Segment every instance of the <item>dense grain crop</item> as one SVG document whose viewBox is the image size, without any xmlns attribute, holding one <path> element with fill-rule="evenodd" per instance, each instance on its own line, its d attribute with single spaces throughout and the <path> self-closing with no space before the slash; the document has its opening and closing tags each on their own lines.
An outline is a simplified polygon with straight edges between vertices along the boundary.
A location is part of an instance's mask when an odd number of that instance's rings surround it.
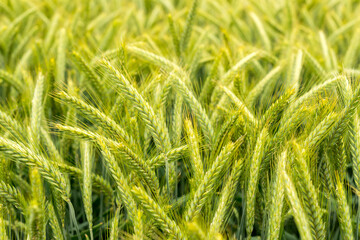
<svg viewBox="0 0 360 240">
<path fill-rule="evenodd" d="M 358 108 L 360 104 L 360 3 L 354 0 L 75 0 L 0 0 L 0 239 L 92 239 L 191 239 L 195 240 L 246 239 L 317 239 L 360 239 L 360 125 Z"/>
</svg>

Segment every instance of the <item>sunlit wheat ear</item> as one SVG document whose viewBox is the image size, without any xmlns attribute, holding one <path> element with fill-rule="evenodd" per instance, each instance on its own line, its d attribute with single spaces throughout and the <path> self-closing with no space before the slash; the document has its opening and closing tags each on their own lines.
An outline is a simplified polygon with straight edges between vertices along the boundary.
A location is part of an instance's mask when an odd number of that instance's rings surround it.
<svg viewBox="0 0 360 240">
<path fill-rule="evenodd" d="M 175 48 L 175 52 L 178 58 L 180 58 L 181 54 L 180 47 L 180 43 L 178 35 L 176 31 L 176 30 L 173 18 L 171 14 L 169 14 L 168 17 L 169 27 L 169 31 L 170 31 L 173 42 L 174 48 Z"/>
<path fill-rule="evenodd" d="M 204 174 L 204 169 L 203 164 L 200 153 L 199 145 L 199 141 L 196 130 L 192 127 L 192 122 L 191 124 L 190 120 L 185 120 L 185 127 L 187 134 L 188 144 L 190 147 L 190 156 L 191 156 L 190 160 L 191 164 L 190 164 L 193 170 L 194 177 L 194 185 L 196 186 L 200 183 L 203 178 Z"/>
<path fill-rule="evenodd" d="M 55 212 L 53 204 L 50 202 L 48 202 L 47 205 L 47 212 L 49 219 L 51 228 L 54 234 L 55 239 L 58 240 L 64 240 L 64 238 L 62 230 L 60 224 L 58 220 L 58 218 Z"/>
<path fill-rule="evenodd" d="M 4 199 L 9 203 L 13 205 L 24 213 L 25 209 L 26 211 L 27 203 L 23 195 L 19 192 L 13 187 L 6 183 L 2 181 L 0 181 L 0 196 Z"/>
<path fill-rule="evenodd" d="M 5 221 L 5 215 L 4 217 L 5 213 L 4 215 L 5 211 L 5 208 L 3 204 L 0 204 L 0 213 L 1 211 L 0 216 L 0 238 L 3 239 L 8 239 L 7 230 L 7 225 Z"/>
<path fill-rule="evenodd" d="M 215 234 L 222 231 L 226 223 L 224 219 L 228 219 L 227 215 L 230 215 L 230 209 L 233 204 L 233 199 L 235 194 L 236 194 L 240 176 L 241 176 L 243 169 L 244 159 L 240 159 L 236 161 L 230 176 L 225 185 L 222 191 L 216 211 L 211 223 L 209 235 Z"/>
<path fill-rule="evenodd" d="M 5 112 L 4 112 L 0 110 L 0 125 L 12 134 L 14 136 L 19 138 L 17 139 L 23 139 L 25 134 L 25 131 L 23 127 L 20 123 Z"/>
<path fill-rule="evenodd" d="M 45 239 L 46 237 L 45 206 L 45 196 L 43 187 L 43 183 L 38 170 L 36 167 L 30 169 L 29 177 L 30 179 L 32 191 L 32 196 L 29 207 L 28 218 L 28 224 L 30 231 L 31 238 L 36 239 Z"/>
<path fill-rule="evenodd" d="M 58 39 L 56 63 L 56 84 L 59 86 L 63 86 L 65 82 L 65 77 L 66 57 L 66 49 L 68 44 L 68 40 L 66 31 L 63 27 L 62 29 L 58 31 L 57 36 L 58 34 Z"/>
<path fill-rule="evenodd" d="M 295 90 L 293 89 L 289 89 L 278 99 L 270 106 L 262 117 L 260 126 L 262 127 L 266 126 L 270 127 L 274 124 L 278 117 L 286 108 L 291 101 L 291 98 L 295 92 Z"/>
<path fill-rule="evenodd" d="M 15 77 L 11 74 L 3 70 L 0 70 L 0 79 L 7 82 L 13 86 L 13 87 L 19 91 L 22 91 L 23 87 L 23 84 Z"/>
<path fill-rule="evenodd" d="M 352 119 L 356 111 L 356 110 L 360 103 L 360 87 L 357 87 L 355 91 L 352 96 L 350 101 L 346 107 L 341 113 L 341 115 L 336 123 L 336 124 L 329 135 L 330 135 L 332 145 L 333 144 L 335 144 L 341 139 L 344 132 L 347 129 L 349 121 Z"/>
<path fill-rule="evenodd" d="M 206 173 L 201 183 L 197 188 L 192 197 L 189 201 L 187 205 L 187 209 L 185 212 L 185 220 L 190 221 L 199 214 L 202 208 L 205 204 L 216 188 L 219 179 L 225 168 L 229 162 L 231 158 L 232 151 L 235 149 L 236 145 L 230 141 L 223 149 L 214 162 L 211 167 Z"/>
<path fill-rule="evenodd" d="M 229 87 L 230 84 L 231 86 L 231 82 L 243 67 L 253 60 L 258 56 L 259 56 L 259 52 L 253 52 L 244 57 L 228 70 L 221 78 L 218 82 L 227 87 Z M 217 115 L 218 115 L 218 111 L 216 108 L 217 106 L 221 106 L 225 100 L 225 96 L 223 94 L 221 89 L 215 89 L 213 94 L 211 98 L 212 106 L 216 109 L 212 112 L 211 119 L 216 119 Z"/>
<path fill-rule="evenodd" d="M 83 198 L 85 211 L 89 224 L 90 236 L 92 240 L 93 238 L 93 218 L 92 197 L 92 183 L 91 179 L 93 156 L 91 143 L 87 142 L 84 142 L 82 148 L 82 155 L 83 177 Z"/>
<path fill-rule="evenodd" d="M 178 225 L 171 219 L 170 219 L 158 203 L 157 203 L 142 189 L 138 187 L 133 187 L 132 192 L 134 195 L 138 200 L 142 208 L 144 208 L 162 228 L 164 231 L 168 232 L 170 236 L 174 237 L 176 239 L 186 239 L 184 234 L 182 232 Z"/>
<path fill-rule="evenodd" d="M 271 186 L 271 196 L 269 210 L 269 219 L 268 226 L 267 239 L 272 240 L 279 239 L 281 230 L 281 226 L 283 218 L 284 194 L 285 190 L 284 185 L 284 180 L 282 175 L 285 169 L 287 160 L 287 151 L 285 150 L 279 157 L 276 169 L 276 175 Z"/>
<path fill-rule="evenodd" d="M 160 67 L 165 68 L 169 71 L 173 71 L 174 70 L 178 73 L 182 73 L 182 71 L 180 67 L 174 63 L 167 59 L 161 56 L 159 56 L 155 54 L 140 48 L 133 46 L 127 46 L 126 48 L 130 53 L 134 54 L 140 58 L 141 58 L 155 65 Z"/>
<path fill-rule="evenodd" d="M 243 114 L 247 121 L 248 121 L 253 124 L 252 125 L 256 126 L 257 124 L 257 120 L 249 110 L 245 104 L 230 90 L 227 88 L 223 86 L 220 86 L 228 97 L 234 102 L 237 107 L 239 112 L 242 114 Z"/>
<path fill-rule="evenodd" d="M 206 143 L 207 147 L 211 149 L 213 143 L 214 131 L 211 123 L 205 110 L 185 84 L 183 80 L 178 77 L 174 75 L 173 76 L 174 85 L 177 87 L 177 90 L 183 97 L 187 103 L 193 113 L 196 117 L 196 119 L 200 128 L 201 128 L 206 140 Z"/>
<path fill-rule="evenodd" d="M 98 109 L 86 103 L 82 100 L 74 96 L 72 96 L 68 94 L 63 91 L 57 93 L 61 100 L 62 100 L 73 106 L 78 110 L 84 114 L 85 116 L 101 125 L 104 130 L 111 136 L 117 136 L 121 138 L 126 142 L 132 144 L 130 145 L 134 145 L 134 140 L 129 136 L 127 132 L 112 119 Z"/>
<path fill-rule="evenodd" d="M 298 93 L 300 85 L 300 76 L 302 68 L 303 62 L 303 54 L 302 50 L 298 50 L 296 54 L 292 57 L 291 62 L 292 64 L 289 69 L 290 71 L 287 84 L 292 87 L 295 91 L 295 93 Z"/>
<path fill-rule="evenodd" d="M 115 210 L 115 215 L 112 219 L 111 228 L 109 239 L 110 240 L 115 240 L 119 239 L 119 232 L 118 230 L 120 218 L 120 210 L 119 208 Z"/>
<path fill-rule="evenodd" d="M 295 187 L 292 180 L 284 169 L 282 175 L 283 178 L 286 195 L 286 196 L 290 203 L 294 218 L 301 237 L 303 239 L 312 239 L 311 231 L 306 214 L 302 206 L 300 201 Z"/>
<path fill-rule="evenodd" d="M 141 176 L 141 180 L 145 182 L 151 189 L 153 193 L 158 193 L 158 186 L 159 184 L 154 172 L 150 167 L 141 157 L 131 150 L 128 146 L 121 143 L 116 142 L 96 133 L 82 129 L 74 127 L 60 125 L 56 124 L 56 128 L 69 134 L 77 138 L 85 140 L 89 140 L 101 146 L 105 146 L 110 149 L 114 151 L 119 151 L 124 154 L 124 160 L 127 165 L 132 168 L 135 172 Z"/>
<path fill-rule="evenodd" d="M 360 186 L 360 162 L 359 155 L 360 157 L 359 148 L 360 140 L 359 135 L 360 137 L 359 131 L 360 133 L 359 124 L 359 120 L 357 116 L 354 116 L 354 118 L 349 124 L 348 141 L 349 141 L 351 157 L 353 168 L 354 180 L 356 188 L 359 190 Z"/>
<path fill-rule="evenodd" d="M 327 72 L 328 71 L 332 69 L 333 67 L 331 59 L 330 54 L 328 43 L 324 32 L 322 31 L 320 31 L 319 34 L 320 43 L 324 59 L 325 59 L 325 64 Z"/>
<path fill-rule="evenodd" d="M 109 182 L 102 177 L 96 174 L 92 173 L 91 178 L 92 184 L 96 191 L 103 193 L 105 193 L 105 196 L 110 198 L 110 200 L 113 196 L 113 190 Z M 60 163 L 56 162 L 58 163 L 54 163 L 62 172 L 67 173 L 77 178 L 83 178 L 83 173 L 82 169 L 68 165 L 64 163 Z"/>
<path fill-rule="evenodd" d="M 34 145 L 39 145 L 40 143 L 41 130 L 41 126 L 43 110 L 43 106 L 44 86 L 44 81 L 44 77 L 42 73 L 39 73 L 38 78 L 37 76 L 36 84 L 31 104 L 32 106 L 30 123 L 33 142 Z"/>
<path fill-rule="evenodd" d="M 39 170 L 40 173 L 46 181 L 47 181 L 60 193 L 62 198 L 66 201 L 69 201 L 69 197 L 66 188 L 66 183 L 64 177 L 61 172 L 50 163 L 47 159 L 40 155 L 35 154 L 31 150 L 12 141 L 4 138 L 0 137 L 0 148 L 3 153 L 9 156 L 17 162 L 25 164 L 29 166 L 36 166 Z"/>
<path fill-rule="evenodd" d="M 343 184 L 342 184 L 338 175 L 336 175 L 336 183 L 335 181 L 336 187 L 335 192 L 336 200 L 338 208 L 337 214 L 341 229 L 341 234 L 343 239 L 349 240 L 354 239 L 353 231 L 351 221 L 352 223 L 350 209 L 347 200 L 346 195 Z"/>
<path fill-rule="evenodd" d="M 109 62 L 105 61 L 104 63 L 106 67 L 110 70 L 113 75 L 114 73 L 115 82 L 120 92 L 125 95 L 126 98 L 132 103 L 146 125 L 149 129 L 154 139 L 156 145 L 162 152 L 166 152 L 170 148 L 170 144 L 167 129 L 165 129 L 164 123 L 160 122 L 156 117 L 154 111 L 150 105 L 144 99 L 139 93 L 130 83 L 125 77 L 125 76 L 115 69 Z"/>
<path fill-rule="evenodd" d="M 100 79 L 97 75 L 93 68 L 90 66 L 80 54 L 74 51 L 71 55 L 73 61 L 78 67 L 85 75 L 89 81 L 90 84 L 92 84 L 95 90 L 96 91 L 100 94 L 105 94 L 106 92 L 104 88 L 104 86 Z"/>
<path fill-rule="evenodd" d="M 199 3 L 199 0 L 193 0 L 192 6 L 189 12 L 187 17 L 185 26 L 181 36 L 180 43 L 180 47 L 181 51 L 185 51 L 190 39 L 191 34 L 194 22 L 196 15 L 197 8 Z"/>
<path fill-rule="evenodd" d="M 295 169 L 298 174 L 298 180 L 300 187 L 300 191 L 302 194 L 302 198 L 304 199 L 303 204 L 304 209 L 307 214 L 310 226 L 312 230 L 312 234 L 315 239 L 325 239 L 326 235 L 325 230 L 325 225 L 323 221 L 323 217 L 322 210 L 319 204 L 319 197 L 317 193 L 310 175 L 310 170 L 306 161 L 306 159 L 300 153 L 295 159 L 296 168 Z"/>
<path fill-rule="evenodd" d="M 285 121 L 290 118 L 292 114 L 298 110 L 302 104 L 314 97 L 318 94 L 332 88 L 336 86 L 337 82 L 342 80 L 345 77 L 340 75 L 340 76 L 335 77 L 328 79 L 322 83 L 315 86 L 294 101 L 285 112 L 283 117 L 284 121 Z"/>
<path fill-rule="evenodd" d="M 216 57 L 210 71 L 209 75 L 206 79 L 200 95 L 199 101 L 203 103 L 208 104 L 209 101 L 211 97 L 212 92 L 213 92 L 216 85 L 216 81 L 218 78 L 217 74 L 218 76 L 219 67 L 223 54 L 223 50 L 220 50 L 220 52 Z"/>
<path fill-rule="evenodd" d="M 311 154 L 321 142 L 329 133 L 334 126 L 337 119 L 338 119 L 338 115 L 334 113 L 331 113 L 323 120 L 313 129 L 305 140 L 304 143 L 304 148 L 309 156 L 311 156 Z"/>
<path fill-rule="evenodd" d="M 183 107 L 184 101 L 182 96 L 180 95 L 176 95 L 174 106 L 174 109 L 172 119 L 172 124 L 171 128 L 173 137 L 172 138 L 173 145 L 178 145 L 181 140 L 182 129 L 183 121 L 183 115 L 182 110 L 183 112 Z"/>
<path fill-rule="evenodd" d="M 155 169 L 161 166 L 165 165 L 165 160 L 169 161 L 170 162 L 178 160 L 180 158 L 186 154 L 188 150 L 188 146 L 187 145 L 183 145 L 183 146 L 176 148 L 171 149 L 171 150 L 166 153 L 161 154 L 154 157 L 148 160 L 147 161 L 147 166 L 148 164 L 150 168 Z"/>
<path fill-rule="evenodd" d="M 99 141 L 99 145 L 102 153 L 104 157 L 104 161 L 107 167 L 107 168 L 115 182 L 117 191 L 119 193 L 120 197 L 126 208 L 129 213 L 131 219 L 133 219 L 136 213 L 136 204 L 131 194 L 129 185 L 126 179 L 116 161 L 113 155 L 109 150 L 105 142 L 101 141 Z"/>
<path fill-rule="evenodd" d="M 249 239 L 253 230 L 254 219 L 255 209 L 255 200 L 257 188 L 257 185 L 259 177 L 259 173 L 262 157 L 263 159 L 263 153 L 267 139 L 268 133 L 265 127 L 258 136 L 256 144 L 250 165 L 250 173 L 248 183 L 248 188 L 246 192 L 246 232 Z"/>
<path fill-rule="evenodd" d="M 283 66 L 281 65 L 276 67 L 267 73 L 256 85 L 253 89 L 250 90 L 246 98 L 246 103 L 250 104 L 249 105 L 249 106 L 253 106 L 255 101 L 263 92 L 266 86 L 272 81 L 276 80 L 275 78 L 280 74 L 283 69 Z"/>
</svg>

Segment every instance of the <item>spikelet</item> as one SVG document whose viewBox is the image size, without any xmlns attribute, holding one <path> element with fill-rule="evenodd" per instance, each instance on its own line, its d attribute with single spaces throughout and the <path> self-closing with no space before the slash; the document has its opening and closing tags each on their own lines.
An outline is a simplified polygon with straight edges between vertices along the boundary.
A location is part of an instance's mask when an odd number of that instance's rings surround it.
<svg viewBox="0 0 360 240">
<path fill-rule="evenodd" d="M 307 154 L 311 153 L 321 142 L 328 135 L 335 123 L 338 117 L 338 115 L 334 113 L 331 113 L 323 119 L 310 133 L 307 137 L 304 142 L 304 149 L 306 150 Z"/>
<path fill-rule="evenodd" d="M 349 103 L 346 107 L 341 113 L 341 115 L 336 123 L 336 124 L 329 135 L 329 137 L 331 140 L 331 144 L 333 145 L 338 144 L 338 143 L 341 139 L 343 133 L 347 130 L 349 121 L 352 119 L 356 111 L 356 110 L 360 103 L 360 86 L 359 86 L 352 95 L 351 99 Z"/>
<path fill-rule="evenodd" d="M 349 141 L 351 158 L 353 169 L 353 173 L 355 185 L 358 190 L 360 189 L 360 160 L 359 145 L 360 141 L 359 134 L 360 130 L 359 129 L 359 121 L 357 116 L 354 116 L 354 118 L 352 122 L 351 120 L 349 124 L 348 141 Z"/>
<path fill-rule="evenodd" d="M 135 232 L 134 236 L 134 240 L 140 240 L 144 239 L 144 230 L 142 216 L 143 214 L 141 210 L 137 209 L 136 214 L 134 220 L 134 232 Z"/>
</svg>

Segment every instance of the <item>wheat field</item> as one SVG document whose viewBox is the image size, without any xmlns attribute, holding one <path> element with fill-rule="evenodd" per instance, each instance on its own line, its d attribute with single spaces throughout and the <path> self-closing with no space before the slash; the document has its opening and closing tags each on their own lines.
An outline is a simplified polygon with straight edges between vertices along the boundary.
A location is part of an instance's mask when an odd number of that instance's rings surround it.
<svg viewBox="0 0 360 240">
<path fill-rule="evenodd" d="M 360 124 L 358 108 L 360 103 L 360 3 L 356 0 L 50 0 L 0 0 L 0 239 L 57 239 L 104 239 L 166 239 L 213 240 L 238 239 L 257 240 L 360 239 Z"/>
</svg>

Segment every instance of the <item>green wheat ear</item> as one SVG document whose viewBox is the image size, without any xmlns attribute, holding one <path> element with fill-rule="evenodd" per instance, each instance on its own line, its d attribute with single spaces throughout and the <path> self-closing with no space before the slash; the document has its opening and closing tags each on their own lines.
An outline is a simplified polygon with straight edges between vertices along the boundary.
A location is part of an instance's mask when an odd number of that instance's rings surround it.
<svg viewBox="0 0 360 240">
<path fill-rule="evenodd" d="M 83 198 L 86 216 L 88 220 L 89 224 L 90 234 L 91 239 L 93 239 L 93 221 L 92 194 L 92 188 L 91 175 L 92 171 L 93 159 L 92 147 L 90 143 L 86 142 L 87 143 L 83 143 L 82 152 L 83 177 Z"/>
<path fill-rule="evenodd" d="M 360 124 L 359 120 L 360 86 L 359 54 L 360 50 L 359 1 L 353 0 L 282 1 L 162 0 L 111 1 L 101 0 L 23 1 L 7 0 L 0 3 L 0 239 L 54 239 L 58 240 L 73 239 L 157 239 L 221 240 L 226 239 L 360 239 Z"/>
</svg>

